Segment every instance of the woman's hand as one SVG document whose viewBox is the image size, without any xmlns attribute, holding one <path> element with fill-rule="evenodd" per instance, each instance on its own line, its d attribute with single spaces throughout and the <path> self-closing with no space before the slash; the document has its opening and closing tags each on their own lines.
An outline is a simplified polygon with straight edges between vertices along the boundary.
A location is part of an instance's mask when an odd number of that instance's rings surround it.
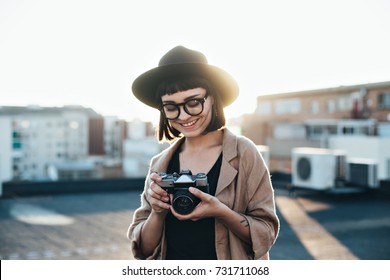
<svg viewBox="0 0 390 280">
<path fill-rule="evenodd" d="M 150 203 L 152 209 L 150 214 L 145 222 L 142 227 L 140 249 L 142 253 L 145 258 L 151 256 L 161 241 L 163 233 L 165 217 L 168 212 L 170 208 L 169 199 L 167 192 L 158 185 L 162 179 L 157 173 L 152 173 L 150 176 L 151 182 L 147 191 L 145 194 L 149 203 Z"/>
<path fill-rule="evenodd" d="M 197 220 L 209 217 L 217 217 L 219 212 L 226 206 L 220 202 L 217 198 L 191 186 L 188 190 L 195 196 L 199 198 L 201 201 L 195 208 L 192 212 L 186 215 L 182 215 L 176 212 L 171 205 L 171 212 L 177 219 L 182 220 L 188 220 L 197 221 Z"/>
<path fill-rule="evenodd" d="M 171 212 L 177 219 L 182 220 L 191 220 L 196 221 L 200 219 L 209 217 L 213 217 L 217 219 L 227 227 L 241 239 L 248 244 L 252 242 L 250 237 L 249 224 L 247 219 L 245 216 L 234 211 L 229 208 L 215 197 L 203 192 L 196 188 L 190 187 L 189 190 L 192 194 L 202 200 L 189 215 L 181 215 L 176 212 L 171 205 Z"/>
<path fill-rule="evenodd" d="M 169 203 L 170 199 L 169 196 L 165 190 L 161 188 L 158 184 L 163 179 L 156 173 L 152 173 L 150 177 L 151 181 L 151 183 L 147 193 L 149 202 L 151 204 L 152 210 L 153 211 L 157 214 L 166 214 L 170 208 L 170 204 Z"/>
</svg>

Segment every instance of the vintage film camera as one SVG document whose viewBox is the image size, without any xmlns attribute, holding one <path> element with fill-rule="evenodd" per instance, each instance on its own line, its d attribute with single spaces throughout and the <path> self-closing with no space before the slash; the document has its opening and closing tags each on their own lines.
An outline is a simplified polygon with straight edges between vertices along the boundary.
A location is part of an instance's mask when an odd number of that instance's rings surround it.
<svg viewBox="0 0 390 280">
<path fill-rule="evenodd" d="M 191 213 L 201 200 L 199 199 L 188 191 L 189 187 L 194 187 L 206 193 L 209 193 L 209 187 L 206 174 L 204 173 L 199 173 L 193 176 L 190 170 L 182 170 L 180 174 L 176 173 L 170 174 L 162 173 L 162 172 L 158 174 L 162 177 L 162 181 L 159 184 L 162 188 L 168 192 L 168 194 L 173 194 L 173 199 L 171 203 L 176 212 L 180 214 L 185 215 Z"/>
</svg>

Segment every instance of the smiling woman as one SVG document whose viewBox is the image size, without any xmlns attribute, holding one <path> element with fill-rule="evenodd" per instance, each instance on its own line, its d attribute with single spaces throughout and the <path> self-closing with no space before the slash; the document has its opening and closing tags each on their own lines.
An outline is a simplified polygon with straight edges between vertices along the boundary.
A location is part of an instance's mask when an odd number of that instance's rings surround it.
<svg viewBox="0 0 390 280">
<path fill-rule="evenodd" d="M 202 53 L 178 45 L 166 53 L 160 60 L 158 66 L 140 75 L 134 82 L 132 88 L 135 97 L 147 105 L 160 111 L 160 122 L 158 130 L 158 140 L 173 142 L 171 146 L 152 159 L 142 195 L 141 205 L 137 210 L 128 231 L 128 236 L 131 241 L 134 257 L 138 259 L 155 259 L 186 260 L 205 259 L 209 260 L 222 259 L 269 259 L 268 253 L 277 238 L 279 227 L 279 221 L 276 215 L 273 190 L 268 170 L 261 156 L 253 142 L 244 137 L 236 135 L 226 128 L 226 121 L 223 108 L 234 102 L 239 95 L 239 88 L 234 78 L 224 70 L 210 64 Z M 167 186 L 164 178 L 177 178 L 176 174 L 186 174 L 190 179 L 193 175 L 198 179 L 172 182 Z M 178 199 L 185 198 L 185 204 L 175 203 Z M 175 192 L 175 186 L 176 182 L 180 191 Z"/>
</svg>

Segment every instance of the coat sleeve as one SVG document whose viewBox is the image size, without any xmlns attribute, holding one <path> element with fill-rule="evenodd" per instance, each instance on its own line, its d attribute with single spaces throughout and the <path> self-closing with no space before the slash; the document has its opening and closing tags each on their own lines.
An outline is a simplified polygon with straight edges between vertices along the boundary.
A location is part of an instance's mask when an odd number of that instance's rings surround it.
<svg viewBox="0 0 390 280">
<path fill-rule="evenodd" d="M 275 242 L 278 236 L 280 223 L 276 214 L 276 210 L 274 196 L 274 192 L 269 172 L 260 153 L 258 151 L 255 145 L 250 145 L 245 149 L 244 156 L 246 159 L 243 167 L 246 180 L 246 187 L 248 200 L 248 204 L 245 213 L 249 225 L 251 237 L 254 259 L 264 259 Z"/>
<path fill-rule="evenodd" d="M 158 259 L 161 251 L 161 242 L 156 248 L 151 256 L 145 256 L 142 254 L 140 246 L 142 237 L 141 234 L 143 225 L 149 216 L 151 212 L 151 208 L 150 204 L 147 199 L 146 194 L 150 184 L 150 170 L 148 174 L 145 181 L 144 189 L 141 195 L 141 204 L 139 208 L 135 211 L 133 216 L 133 220 L 128 229 L 127 236 L 130 240 L 131 249 L 135 259 Z"/>
</svg>

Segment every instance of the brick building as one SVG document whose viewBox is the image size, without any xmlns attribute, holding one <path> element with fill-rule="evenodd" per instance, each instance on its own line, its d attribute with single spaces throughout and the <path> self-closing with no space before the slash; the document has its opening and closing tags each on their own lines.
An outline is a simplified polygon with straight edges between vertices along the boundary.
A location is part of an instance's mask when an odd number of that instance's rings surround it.
<svg viewBox="0 0 390 280">
<path fill-rule="evenodd" d="M 386 82 L 363 84 L 313 90 L 263 95 L 257 97 L 257 107 L 254 114 L 246 116 L 242 126 L 243 134 L 252 139 L 256 144 L 270 146 L 270 170 L 290 172 L 291 149 L 299 146 L 327 148 L 328 137 L 335 135 L 390 135 L 389 129 L 390 117 L 390 81 Z"/>
</svg>

